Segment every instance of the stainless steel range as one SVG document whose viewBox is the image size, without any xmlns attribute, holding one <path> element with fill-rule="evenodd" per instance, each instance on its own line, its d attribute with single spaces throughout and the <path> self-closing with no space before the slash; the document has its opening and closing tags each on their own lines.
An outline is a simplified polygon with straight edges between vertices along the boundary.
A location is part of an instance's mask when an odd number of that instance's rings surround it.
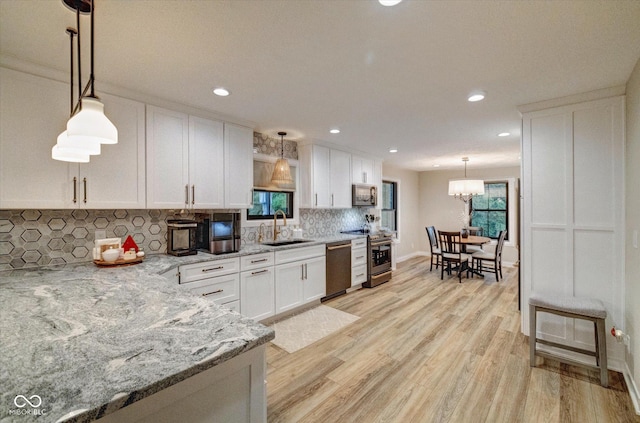
<svg viewBox="0 0 640 423">
<path fill-rule="evenodd" d="M 367 235 L 368 240 L 367 244 L 368 248 L 368 276 L 367 281 L 362 284 L 363 287 L 372 288 L 390 280 L 392 275 L 392 251 L 391 247 L 392 241 L 392 234 L 381 232 L 371 233 L 363 229 L 358 230 L 344 231 L 341 233 L 352 234 L 360 234 Z"/>
</svg>

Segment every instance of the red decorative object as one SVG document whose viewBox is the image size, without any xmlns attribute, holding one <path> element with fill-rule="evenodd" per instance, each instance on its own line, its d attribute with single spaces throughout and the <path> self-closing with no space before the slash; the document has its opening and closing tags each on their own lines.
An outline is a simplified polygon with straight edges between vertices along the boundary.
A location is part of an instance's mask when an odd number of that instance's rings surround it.
<svg viewBox="0 0 640 423">
<path fill-rule="evenodd" d="M 126 251 L 130 251 L 131 248 L 134 248 L 136 252 L 136 254 L 139 250 L 138 246 L 137 245 L 131 236 L 132 235 L 129 235 L 122 246 L 123 249 L 126 253 Z"/>
</svg>

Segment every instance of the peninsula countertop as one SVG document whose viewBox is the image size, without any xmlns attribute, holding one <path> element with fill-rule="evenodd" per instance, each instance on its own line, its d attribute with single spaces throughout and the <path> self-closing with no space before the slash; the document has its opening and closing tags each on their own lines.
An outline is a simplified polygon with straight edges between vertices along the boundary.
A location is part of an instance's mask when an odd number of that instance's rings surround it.
<svg viewBox="0 0 640 423">
<path fill-rule="evenodd" d="M 158 274 L 182 264 L 214 257 L 200 254 L 189 260 L 163 255 L 151 255 L 141 264 L 126 267 L 100 268 L 90 263 L 0 273 L 0 421 L 54 421 L 77 422 L 92 421 L 265 343 L 274 338 L 273 330 L 200 297 L 195 296 Z M 25 415 L 24 398 L 37 402 L 40 397 L 39 416 Z"/>
</svg>

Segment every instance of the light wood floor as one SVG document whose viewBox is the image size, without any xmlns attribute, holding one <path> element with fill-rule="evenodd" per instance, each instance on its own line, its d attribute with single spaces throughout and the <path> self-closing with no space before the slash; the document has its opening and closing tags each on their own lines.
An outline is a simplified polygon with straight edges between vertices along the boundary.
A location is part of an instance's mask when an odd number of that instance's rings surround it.
<svg viewBox="0 0 640 423">
<path fill-rule="evenodd" d="M 361 317 L 357 322 L 291 355 L 270 343 L 267 348 L 268 376 L 268 422 L 323 422 L 333 423 L 356 422 L 618 422 L 640 422 L 640 417 L 636 416 L 622 375 L 610 371 L 610 389 L 601 388 L 597 373 L 548 361 L 533 369 L 529 367 L 528 338 L 520 334 L 520 315 L 517 309 L 517 272 L 509 268 L 503 281 L 496 283 L 493 275 L 458 282 L 457 278 L 440 280 L 438 271 L 430 272 L 426 258 L 416 258 L 400 264 L 391 281 L 373 289 L 363 289 L 332 300 L 324 304 Z"/>
</svg>

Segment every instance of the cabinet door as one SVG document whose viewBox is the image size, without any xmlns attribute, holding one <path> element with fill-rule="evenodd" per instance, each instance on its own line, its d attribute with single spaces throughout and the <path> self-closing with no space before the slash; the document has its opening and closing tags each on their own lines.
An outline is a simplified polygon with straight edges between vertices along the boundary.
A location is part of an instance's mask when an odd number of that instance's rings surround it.
<svg viewBox="0 0 640 423">
<path fill-rule="evenodd" d="M 100 94 L 100 98 L 104 104 L 105 115 L 111 120 L 118 130 L 118 143 L 114 145 L 102 145 L 100 155 L 91 156 L 90 163 L 80 165 L 80 206 L 88 208 L 121 209 L 127 208 L 142 209 L 146 207 L 145 184 L 145 107 L 143 103 L 105 94 Z"/>
<path fill-rule="evenodd" d="M 351 154 L 342 151 L 331 149 L 330 152 L 330 169 L 331 193 L 332 197 L 331 206 L 335 208 L 351 208 L 352 198 L 351 181 Z"/>
<path fill-rule="evenodd" d="M 352 183 L 374 184 L 374 174 L 373 170 L 374 166 L 373 160 L 368 159 L 356 156 L 352 156 Z"/>
<path fill-rule="evenodd" d="M 331 150 L 328 148 L 320 146 L 312 146 L 312 164 L 313 170 L 312 174 L 313 184 L 313 189 L 311 201 L 313 207 L 324 208 L 328 208 L 332 206 L 331 195 Z"/>
<path fill-rule="evenodd" d="M 326 294 L 326 259 L 325 256 L 307 260 L 305 263 L 304 276 L 303 298 L 305 303 L 324 297 Z"/>
<path fill-rule="evenodd" d="M 223 123 L 216 121 L 190 116 L 189 121 L 189 161 L 190 207 L 199 208 L 224 208 L 224 130 Z"/>
<path fill-rule="evenodd" d="M 252 201 L 253 177 L 253 129 L 231 124 L 225 123 L 224 128 L 225 162 L 225 208 L 247 208 L 251 207 Z"/>
<path fill-rule="evenodd" d="M 262 320 L 275 314 L 275 280 L 273 267 L 267 267 L 241 273 L 241 286 L 240 290 L 241 294 L 240 309 L 241 314 L 257 321 Z"/>
<path fill-rule="evenodd" d="M 188 206 L 188 115 L 181 113 L 152 106 L 147 106 L 147 208 L 184 208 Z"/>
<path fill-rule="evenodd" d="M 294 262 L 275 267 L 275 280 L 276 308 L 276 314 L 295 308 L 303 304 L 303 273 L 304 267 L 301 262 Z"/>
<path fill-rule="evenodd" d="M 51 159 L 51 149 L 56 143 L 58 135 L 65 130 L 69 115 L 69 86 L 66 84 L 9 70 L 2 68 L 0 72 L 0 158 L 0 208 L 58 208 L 73 207 L 73 177 L 77 176 L 78 164 L 59 161 Z"/>
</svg>

